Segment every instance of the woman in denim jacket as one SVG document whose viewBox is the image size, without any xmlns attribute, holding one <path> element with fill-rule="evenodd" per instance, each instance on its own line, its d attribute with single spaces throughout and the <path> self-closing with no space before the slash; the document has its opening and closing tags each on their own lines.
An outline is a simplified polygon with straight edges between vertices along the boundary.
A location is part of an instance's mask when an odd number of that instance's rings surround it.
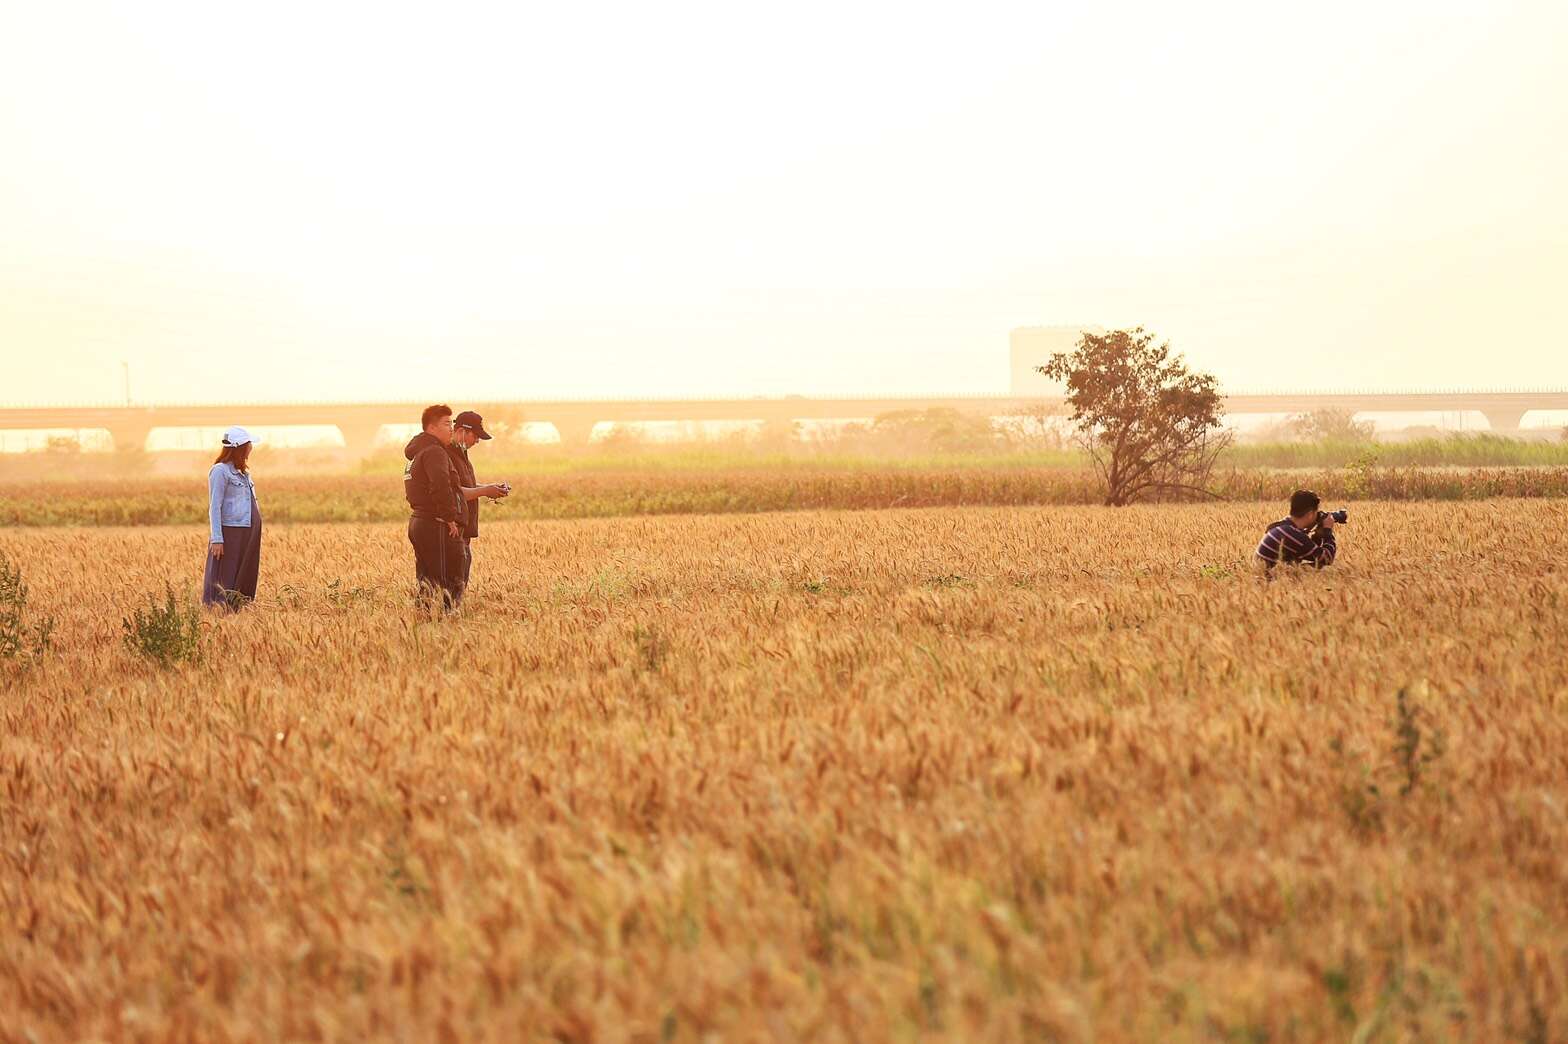
<svg viewBox="0 0 1568 1044">
<path fill-rule="evenodd" d="M 206 561 L 202 600 L 205 604 L 237 609 L 254 599 L 258 582 L 261 539 L 261 519 L 248 466 L 248 459 L 253 445 L 251 436 L 243 427 L 234 426 L 224 433 L 221 452 L 209 473 L 209 552 Z"/>
</svg>

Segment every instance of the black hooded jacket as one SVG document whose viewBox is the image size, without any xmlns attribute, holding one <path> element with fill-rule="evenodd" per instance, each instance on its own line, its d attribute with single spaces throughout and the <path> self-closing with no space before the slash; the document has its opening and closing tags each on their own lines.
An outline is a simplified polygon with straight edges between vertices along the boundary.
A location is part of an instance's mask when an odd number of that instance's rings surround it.
<svg viewBox="0 0 1568 1044">
<path fill-rule="evenodd" d="M 406 466 L 404 476 L 405 494 L 414 517 L 436 519 L 443 522 L 456 522 L 462 527 L 466 522 L 465 504 L 455 463 L 441 442 L 427 432 L 420 432 L 405 447 Z"/>
</svg>

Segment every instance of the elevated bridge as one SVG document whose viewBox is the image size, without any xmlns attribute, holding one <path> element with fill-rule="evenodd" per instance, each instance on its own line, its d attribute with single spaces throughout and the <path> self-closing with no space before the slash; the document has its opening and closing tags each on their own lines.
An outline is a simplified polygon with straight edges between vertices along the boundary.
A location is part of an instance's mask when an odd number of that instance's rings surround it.
<svg viewBox="0 0 1568 1044">
<path fill-rule="evenodd" d="M 1018 416 L 1061 405 L 1060 398 L 1005 395 L 939 395 L 911 397 L 787 397 L 658 399 L 452 401 L 453 409 L 476 409 L 487 418 L 552 423 L 565 443 L 585 443 L 599 422 L 855 420 L 902 410 L 952 409 L 979 416 Z M 342 403 L 298 403 L 171 404 L 152 406 L 0 406 L 0 429 L 107 429 L 116 448 L 143 448 L 154 428 L 225 427 L 234 423 L 254 427 L 306 425 L 338 427 L 349 450 L 368 452 L 386 424 L 415 425 L 426 402 Z M 1529 410 L 1568 410 L 1568 390 L 1379 393 L 1268 393 L 1227 395 L 1227 414 L 1294 414 L 1326 409 L 1360 412 L 1481 412 L 1494 432 L 1516 431 Z"/>
</svg>

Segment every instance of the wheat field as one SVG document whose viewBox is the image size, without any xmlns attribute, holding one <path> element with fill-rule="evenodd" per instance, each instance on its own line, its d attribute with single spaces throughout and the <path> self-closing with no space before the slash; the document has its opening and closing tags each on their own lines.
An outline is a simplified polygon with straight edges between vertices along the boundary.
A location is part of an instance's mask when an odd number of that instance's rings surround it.
<svg viewBox="0 0 1568 1044">
<path fill-rule="evenodd" d="M 266 530 L 260 603 L 239 616 L 206 618 L 201 660 L 162 669 L 123 646 L 120 619 L 172 581 L 193 599 L 204 549 L 201 528 L 4 529 L 0 549 L 23 567 L 35 610 L 56 617 L 55 648 L 30 666 L 0 664 L 0 1040 L 1000 1040 L 1568 1040 L 1568 506 L 1560 500 L 1355 504 L 1336 567 L 1259 582 L 1247 564 L 1270 507 L 993 508 L 487 523 L 467 607 L 451 620 L 419 623 L 408 608 L 412 557 L 397 525 L 272 525 Z"/>
</svg>

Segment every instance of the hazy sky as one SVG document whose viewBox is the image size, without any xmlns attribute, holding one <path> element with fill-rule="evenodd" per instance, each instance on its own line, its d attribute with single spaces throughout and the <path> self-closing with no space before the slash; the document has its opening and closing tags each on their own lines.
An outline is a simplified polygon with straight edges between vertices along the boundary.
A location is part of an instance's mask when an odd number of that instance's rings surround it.
<svg viewBox="0 0 1568 1044">
<path fill-rule="evenodd" d="M 1235 388 L 1568 385 L 1568 292 L 1568 3 L 1087 4 L 571 4 L 0 3 L 0 402 L 118 400 L 124 359 L 140 401 L 1005 390 L 1009 329 L 1034 324 L 1145 325 Z"/>
</svg>

